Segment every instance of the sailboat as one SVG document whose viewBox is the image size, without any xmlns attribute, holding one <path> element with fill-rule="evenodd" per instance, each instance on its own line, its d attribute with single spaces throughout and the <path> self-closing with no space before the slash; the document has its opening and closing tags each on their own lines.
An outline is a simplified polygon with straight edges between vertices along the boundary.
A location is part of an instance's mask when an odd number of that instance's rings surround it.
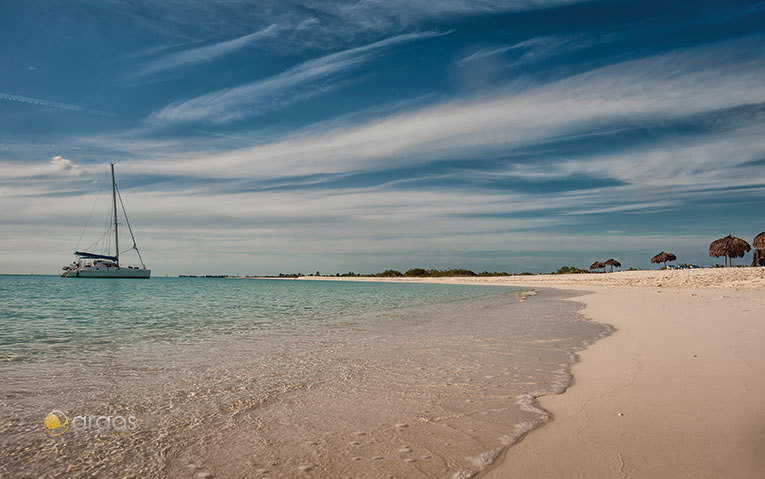
<svg viewBox="0 0 765 479">
<path fill-rule="evenodd" d="M 76 258 L 71 264 L 64 267 L 60 277 L 73 278 L 150 278 L 151 270 L 146 268 L 136 244 L 134 235 L 125 211 L 121 196 L 115 180 L 114 163 L 111 163 L 112 197 L 112 216 L 108 230 L 113 226 L 114 238 L 114 255 L 103 254 L 80 251 L 73 252 Z M 136 250 L 141 266 L 121 265 L 120 260 L 117 199 L 118 199 L 133 243 L 132 249 Z"/>
</svg>

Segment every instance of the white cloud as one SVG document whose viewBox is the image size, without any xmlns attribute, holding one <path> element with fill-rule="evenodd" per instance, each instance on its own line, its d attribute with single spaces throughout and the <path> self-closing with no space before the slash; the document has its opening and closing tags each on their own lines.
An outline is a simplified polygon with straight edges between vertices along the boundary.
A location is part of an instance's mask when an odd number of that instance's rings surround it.
<svg viewBox="0 0 765 479">
<path fill-rule="evenodd" d="M 476 15 L 512 11 L 535 10 L 568 4 L 579 3 L 584 0 L 447 0 L 414 2 L 406 0 L 391 0 L 381 1 L 373 0 L 324 2 L 326 1 L 308 0 L 295 3 L 316 11 L 327 17 L 340 19 L 343 23 L 352 25 L 359 30 L 383 31 L 414 24 L 434 18 L 453 17 L 464 15 Z"/>
<path fill-rule="evenodd" d="M 300 192 L 219 193 L 200 196 L 194 190 L 169 191 L 122 191 L 139 244 L 147 261 L 157 273 L 198 272 L 250 272 L 269 273 L 310 268 L 331 271 L 352 269 L 373 271 L 389 266 L 449 266 L 469 266 L 470 257 L 488 251 L 495 262 L 499 252 L 508 251 L 507 256 L 556 252 L 575 265 L 577 254 L 593 251 L 641 251 L 682 245 L 684 250 L 701 245 L 706 239 L 691 235 L 582 234 L 559 232 L 555 234 L 533 230 L 570 223 L 569 217 L 544 216 L 517 218 L 479 216 L 490 213 L 541 211 L 546 208 L 564 206 L 568 203 L 596 205 L 604 197 L 585 192 L 579 195 L 555 194 L 548 196 L 441 191 L 390 192 L 371 189 Z M 94 203 L 95 193 L 79 196 L 62 196 L 51 202 L 50 197 L 6 196 L 0 222 L 13 227 L 0 230 L 0 240 L 16 256 L 4 259 L 5 268 L 12 268 L 20 257 L 28 260 L 7 271 L 53 271 L 68 261 L 90 206 Z M 87 243 L 97 238 L 101 231 L 87 230 L 83 241 Z M 46 235 L 39 235 L 40 223 L 45 225 Z M 456 220 L 455 214 L 467 215 Z M 509 258 L 503 268 L 514 261 Z M 96 209 L 95 218 L 103 211 Z"/>
<path fill-rule="evenodd" d="M 115 116 L 114 114 L 99 110 L 91 109 L 76 105 L 56 102 L 38 98 L 10 94 L 8 93 L 0 92 L 0 100 L 3 100 L 40 106 L 62 110 L 78 111 L 90 113 L 102 116 Z"/>
<path fill-rule="evenodd" d="M 79 170 L 79 166 L 70 160 L 61 156 L 55 156 L 51 158 L 50 163 L 58 171 L 74 172 L 75 173 Z"/>
<path fill-rule="evenodd" d="M 510 61 L 510 65 L 517 65 L 536 61 L 540 61 L 555 55 L 589 47 L 605 41 L 602 39 L 586 38 L 582 36 L 546 36 L 533 38 L 512 44 L 491 48 L 481 49 L 456 62 L 459 67 L 466 67 L 469 63 L 488 58 L 503 55 L 509 52 L 519 53 Z"/>
<path fill-rule="evenodd" d="M 249 272 L 272 272 L 276 269 L 334 268 L 342 262 L 354 268 L 378 254 L 409 267 L 414 260 L 435 266 L 432 262 L 490 250 L 537 254 L 547 251 L 637 250 L 678 246 L 704 248 L 707 239 L 691 235 L 579 234 L 551 234 L 537 229 L 577 224 L 574 214 L 657 211 L 704 198 L 730 195 L 726 188 L 751 187 L 753 192 L 763 194 L 761 166 L 746 165 L 764 156 L 763 127 L 761 123 L 720 133 L 669 139 L 662 144 L 581 158 L 555 157 L 543 164 L 520 165 L 496 175 L 546 180 L 576 175 L 600 175 L 626 183 L 620 186 L 564 192 L 495 192 L 465 188 L 404 191 L 386 187 L 229 193 L 225 183 L 197 189 L 183 185 L 148 186 L 122 191 L 141 246 L 159 271 L 179 272 L 192 263 L 198 272 L 230 272 L 240 265 Z M 644 121 L 676 118 L 765 101 L 763 53 L 748 48 L 760 40 L 733 45 L 713 45 L 612 66 L 519 93 L 497 92 L 472 101 L 452 102 L 388 116 L 362 125 L 307 130 L 290 138 L 232 151 L 188 151 L 174 154 L 175 144 L 146 140 L 141 146 L 144 159 L 161 149 L 155 160 L 124 161 L 119 168 L 127 174 L 161 173 L 199 178 L 279 180 L 295 175 L 338 174 L 401 167 L 442 159 L 490 156 L 524 146 L 533 146 L 629 118 Z M 33 164 L 0 162 L 1 224 L 0 239 L 15 256 L 2 258 L 7 271 L 50 270 L 68 261 L 68 254 L 96 194 L 50 196 L 66 192 L 61 176 L 79 173 L 78 178 L 85 182 L 96 166 L 76 163 L 58 156 Z M 55 241 L 41 233 L 42 226 L 56 236 Z M 496 173 L 468 171 L 464 175 L 488 175 Z"/>
<path fill-rule="evenodd" d="M 59 155 L 52 157 L 47 163 L 33 162 L 28 163 L 8 162 L 0 162 L 0 181 L 13 181 L 16 185 L 18 180 L 27 178 L 44 177 L 53 177 L 58 178 L 63 175 L 68 176 L 78 176 L 81 172 L 81 166 L 68 159 Z M 33 191 L 25 187 L 24 191 L 28 192 Z M 41 194 L 49 190 L 40 190 Z"/>
<path fill-rule="evenodd" d="M 228 192 L 226 185 L 213 189 L 169 184 L 159 188 L 146 187 L 125 189 L 122 194 L 141 249 L 156 272 L 272 272 L 311 268 L 325 270 L 361 269 L 374 270 L 384 266 L 439 265 L 453 261 L 452 267 L 469 265 L 470 257 L 489 250 L 493 259 L 502 251 L 518 255 L 556 251 L 575 265 L 578 252 L 601 251 L 641 251 L 652 248 L 663 249 L 682 244 L 684 251 L 706 240 L 692 235 L 641 235 L 630 232 L 608 235 L 538 231 L 546 228 L 575 225 L 579 220 L 560 212 L 594 214 L 600 209 L 634 211 L 671 206 L 689 192 L 664 189 L 661 202 L 636 185 L 553 193 L 527 193 L 461 189 L 390 190 L 382 187 L 286 191 Z M 67 261 L 98 191 L 90 187 L 87 194 L 57 196 L 53 202 L 50 195 L 60 188 L 59 182 L 20 184 L 11 181 L 4 189 L 0 223 L 11 227 L 0 232 L 2 244 L 17 246 L 18 256 L 4 262 L 10 269 L 18 257 L 29 259 L 19 271 L 51 271 Z M 101 195 L 101 204 L 95 209 L 95 219 L 106 213 L 107 196 Z M 102 231 L 87 230 L 83 242 L 93 241 Z M 30 258 L 34 250 L 47 252 L 45 257 Z M 50 237 L 57 239 L 28 242 L 28 238 Z M 40 225 L 44 225 L 46 235 L 39 235 Z"/>
<path fill-rule="evenodd" d="M 279 74 L 260 80 L 202 95 L 192 99 L 174 103 L 150 114 L 148 121 L 160 123 L 185 122 L 199 122 L 227 123 L 241 118 L 260 114 L 262 109 L 268 109 L 284 95 L 297 94 L 304 96 L 311 95 L 312 88 L 317 92 L 326 91 L 329 85 L 317 85 L 316 82 L 328 80 L 343 72 L 369 60 L 372 53 L 392 46 L 442 35 L 445 33 L 427 32 L 419 32 L 399 35 L 366 45 L 349 49 L 307 61 L 290 68 Z"/>
<path fill-rule="evenodd" d="M 623 121 L 668 119 L 765 101 L 765 57 L 756 45 L 758 38 L 736 43 L 711 45 L 609 66 L 516 94 L 502 94 L 474 101 L 452 102 L 395 115 L 356 126 L 309 131 L 281 141 L 230 151 L 184 154 L 184 158 L 133 162 L 126 166 L 135 171 L 221 178 L 274 178 L 286 176 L 367 171 L 426 163 L 432 160 L 477 156 L 529 145 L 572 134 L 586 128 L 597 129 L 617 120 Z M 198 104 L 186 105 L 179 109 L 200 117 L 210 113 L 210 108 L 217 108 L 214 97 L 207 96 Z M 167 115 L 178 114 L 171 108 Z M 335 62 L 326 67 L 332 69 Z"/>
<path fill-rule="evenodd" d="M 758 166 L 747 166 L 751 162 L 765 157 L 765 124 L 757 122 L 731 131 L 701 135 L 682 136 L 647 146 L 639 145 L 626 151 L 593 153 L 583 158 L 569 158 L 551 157 L 548 161 L 513 165 L 505 171 L 482 173 L 488 176 L 497 175 L 535 180 L 563 179 L 577 175 L 597 177 L 638 185 L 643 189 L 654 188 L 669 188 L 678 191 L 761 185 L 762 180 L 758 174 L 748 174 L 756 170 Z"/>
<path fill-rule="evenodd" d="M 581 2 L 585 0 L 441 0 L 437 1 L 375 0 L 251 0 L 235 1 L 195 0 L 166 0 L 149 5 L 113 0 L 102 0 L 96 7 L 121 16 L 141 30 L 185 41 L 191 38 L 208 38 L 222 31 L 242 31 L 256 25 L 280 24 L 293 27 L 280 37 L 281 48 L 303 51 L 307 45 L 324 51 L 359 41 L 365 41 L 418 28 L 429 21 L 475 15 L 541 9 Z M 84 10 L 96 21 L 103 13 L 88 3 L 89 8 Z M 208 20 L 200 23 L 200 17 Z"/>
<path fill-rule="evenodd" d="M 200 63 L 213 61 L 224 56 L 253 45 L 262 39 L 276 36 L 283 27 L 273 24 L 255 32 L 225 41 L 203 46 L 184 50 L 161 57 L 152 61 L 145 67 L 137 72 L 135 76 L 143 76 L 159 72 L 188 66 Z"/>
</svg>

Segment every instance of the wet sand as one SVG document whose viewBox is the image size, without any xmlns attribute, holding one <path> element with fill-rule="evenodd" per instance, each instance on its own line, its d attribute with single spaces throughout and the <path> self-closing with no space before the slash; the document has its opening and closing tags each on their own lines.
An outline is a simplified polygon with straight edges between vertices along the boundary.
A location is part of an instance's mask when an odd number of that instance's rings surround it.
<svg viewBox="0 0 765 479">
<path fill-rule="evenodd" d="M 765 408 L 762 372 L 765 368 L 764 269 L 735 268 L 726 270 L 632 272 L 562 277 L 442 278 L 424 281 L 525 286 L 555 286 L 578 290 L 583 296 L 541 288 L 539 297 L 455 304 L 387 314 L 384 318 L 350 320 L 299 334 L 268 333 L 254 338 L 133 352 L 131 356 L 92 357 L 86 364 L 21 365 L 2 372 L 0 473 L 3 477 L 116 475 L 129 477 L 469 477 L 475 473 L 488 477 L 765 477 Z M 49 409 L 65 407 L 95 413 L 132 413 L 139 419 L 140 431 L 132 436 L 70 435 L 55 440 L 44 435 L 39 424 Z M 576 383 L 561 395 L 571 378 L 568 366 L 581 359 L 572 369 Z"/>
<path fill-rule="evenodd" d="M 82 360 L 4 364 L 1 372 L 0 476 L 7 477 L 34 477 L 64 475 L 68 477 L 257 477 L 469 477 L 492 466 L 516 440 L 550 418 L 534 401 L 540 395 L 561 393 L 570 382 L 569 368 L 586 345 L 610 332 L 610 328 L 586 320 L 576 312 L 582 305 L 568 300 L 572 293 L 546 289 L 525 300 L 509 289 L 507 294 L 481 299 L 389 311 L 372 317 L 347 318 L 332 324 L 213 339 L 185 345 L 152 345 L 119 353 L 90 355 Z M 134 415 L 138 428 L 128 434 L 71 430 L 58 437 L 49 437 L 42 427 L 43 418 L 54 408 L 70 415 Z"/>
<path fill-rule="evenodd" d="M 489 478 L 627 478 L 744 478 L 765 477 L 765 380 L 765 267 L 674 271 L 644 271 L 581 275 L 549 275 L 489 278 L 437 278 L 418 281 L 563 287 L 589 293 L 575 299 L 587 305 L 582 313 L 593 320 L 614 325 L 617 331 L 584 350 L 572 371 L 576 383 L 563 394 L 542 397 L 539 404 L 554 415 L 554 420 L 534 431 L 510 449 L 501 464 L 482 475 Z"/>
<path fill-rule="evenodd" d="M 610 289 L 590 287 L 596 293 L 579 299 L 587 304 L 584 314 L 594 319 L 611 322 L 618 330 L 615 334 L 597 343 L 581 354 L 582 362 L 572 368 L 577 383 L 563 395 L 542 398 L 541 404 L 556 416 L 553 421 L 512 448 L 503 464 L 485 477 L 492 478 L 600 478 L 624 477 L 637 478 L 744 478 L 765 477 L 765 381 L 765 295 L 722 289 L 690 290 L 668 290 L 648 288 Z"/>
</svg>

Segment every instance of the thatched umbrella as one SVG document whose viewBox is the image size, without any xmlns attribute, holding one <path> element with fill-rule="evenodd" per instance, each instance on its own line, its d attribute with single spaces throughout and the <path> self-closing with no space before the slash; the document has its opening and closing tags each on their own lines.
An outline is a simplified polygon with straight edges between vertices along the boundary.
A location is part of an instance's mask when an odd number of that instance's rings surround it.
<svg viewBox="0 0 765 479">
<path fill-rule="evenodd" d="M 610 272 L 612 272 L 614 267 L 620 268 L 621 267 L 621 263 L 618 261 L 614 259 L 608 259 L 604 264 L 611 267 L 610 270 Z"/>
<path fill-rule="evenodd" d="M 666 263 L 669 261 L 674 261 L 678 258 L 673 254 L 662 251 L 651 259 L 651 263 L 664 263 L 664 267 L 666 268 Z"/>
<path fill-rule="evenodd" d="M 588 268 L 591 270 L 605 268 L 606 265 L 605 264 L 598 261 L 596 261 Z"/>
<path fill-rule="evenodd" d="M 752 266 L 760 266 L 760 261 L 765 259 L 765 230 L 754 237 L 752 244 L 753 249 L 754 247 Z"/>
<path fill-rule="evenodd" d="M 747 252 L 751 250 L 751 246 L 745 240 L 729 235 L 712 242 L 709 247 L 709 257 L 717 257 L 724 256 L 726 259 L 726 266 L 730 266 L 732 258 L 739 258 L 744 256 Z"/>
<path fill-rule="evenodd" d="M 765 230 L 754 237 L 752 244 L 752 247 L 759 249 L 765 249 Z"/>
</svg>

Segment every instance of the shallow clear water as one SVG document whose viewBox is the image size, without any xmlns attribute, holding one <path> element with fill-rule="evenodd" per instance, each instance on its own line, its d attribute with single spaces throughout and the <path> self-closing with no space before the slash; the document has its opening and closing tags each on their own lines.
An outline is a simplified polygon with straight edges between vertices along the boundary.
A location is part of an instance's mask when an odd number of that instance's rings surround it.
<svg viewBox="0 0 765 479">
<path fill-rule="evenodd" d="M 149 280 L 63 278 L 51 276 L 26 276 L 0 275 L 0 362 L 20 361 L 121 350 L 142 344 L 158 342 L 174 343 L 199 340 L 219 335 L 246 334 L 254 331 L 292 328 L 399 308 L 477 298 L 507 293 L 508 288 L 455 285 L 370 283 L 334 281 L 248 280 L 206 278 L 153 278 Z"/>
<path fill-rule="evenodd" d="M 568 293 L 545 289 L 525 300 L 519 290 L 502 287 L 356 282 L 200 279 L 101 280 L 0 276 L 0 390 L 0 477 L 224 477 L 228 478 L 305 477 L 468 477 L 491 466 L 526 432 L 550 419 L 535 403 L 537 396 L 565 391 L 576 352 L 610 329 L 582 319 Z M 78 429 L 73 424 L 86 418 L 133 417 L 138 428 L 127 432 L 89 427 Z M 52 438 L 42 421 L 54 410 L 66 416 L 73 427 Z"/>
</svg>

